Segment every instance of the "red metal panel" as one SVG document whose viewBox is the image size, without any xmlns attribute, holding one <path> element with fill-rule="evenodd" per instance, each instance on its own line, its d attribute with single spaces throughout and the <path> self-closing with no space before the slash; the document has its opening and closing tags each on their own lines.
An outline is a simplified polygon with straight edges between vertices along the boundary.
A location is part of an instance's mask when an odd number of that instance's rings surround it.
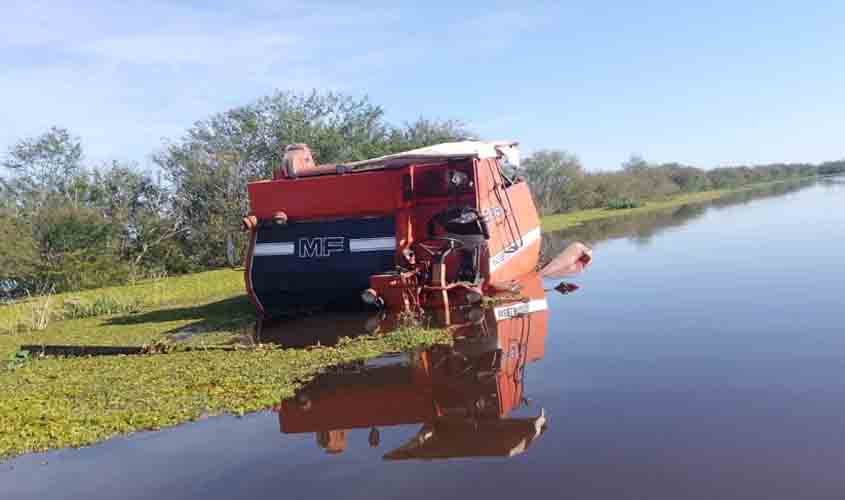
<svg viewBox="0 0 845 500">
<path fill-rule="evenodd" d="M 404 205 L 402 189 L 402 176 L 407 169 L 370 172 L 342 175 L 332 175 L 281 180 L 252 182 L 248 186 L 252 212 L 260 219 L 270 219 L 275 212 L 285 212 L 290 219 L 309 219 L 331 217 L 349 217 L 393 214 L 396 209 Z"/>
</svg>

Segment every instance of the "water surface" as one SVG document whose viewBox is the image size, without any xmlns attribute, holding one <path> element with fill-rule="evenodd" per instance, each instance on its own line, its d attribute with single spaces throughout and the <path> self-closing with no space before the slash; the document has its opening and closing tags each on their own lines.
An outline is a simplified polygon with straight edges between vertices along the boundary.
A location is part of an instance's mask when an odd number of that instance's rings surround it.
<svg viewBox="0 0 845 500">
<path fill-rule="evenodd" d="M 505 499 L 535 497 L 591 499 L 844 498 L 845 492 L 845 335 L 842 315 L 845 308 L 845 183 L 826 180 L 813 185 L 749 195 L 704 206 L 685 207 L 640 218 L 599 221 L 546 239 L 549 254 L 575 236 L 595 244 L 595 264 L 573 280 L 581 289 L 568 295 L 540 291 L 548 310 L 492 322 L 494 344 L 472 343 L 472 335 L 453 352 L 417 353 L 340 369 L 317 380 L 303 397 L 282 403 L 277 410 L 240 418 L 223 417 L 113 440 L 90 448 L 24 456 L 0 466 L 0 497 L 4 498 L 368 498 L 469 498 Z M 550 290 L 556 281 L 539 284 Z"/>
</svg>

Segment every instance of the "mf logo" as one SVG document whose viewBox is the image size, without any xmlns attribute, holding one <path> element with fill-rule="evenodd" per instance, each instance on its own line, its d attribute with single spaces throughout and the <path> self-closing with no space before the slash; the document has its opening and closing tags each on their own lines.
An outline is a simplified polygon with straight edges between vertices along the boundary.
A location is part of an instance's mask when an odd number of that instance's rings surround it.
<svg viewBox="0 0 845 500">
<path fill-rule="evenodd" d="M 335 253 L 343 252 L 345 248 L 345 237 L 313 237 L 311 238 L 299 238 L 298 243 L 297 255 L 301 258 L 310 258 L 327 257 Z"/>
</svg>

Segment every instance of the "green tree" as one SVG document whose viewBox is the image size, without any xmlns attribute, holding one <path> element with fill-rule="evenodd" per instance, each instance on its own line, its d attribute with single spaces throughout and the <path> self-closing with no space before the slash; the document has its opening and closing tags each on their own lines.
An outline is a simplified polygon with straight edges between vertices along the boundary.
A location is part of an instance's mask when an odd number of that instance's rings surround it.
<svg viewBox="0 0 845 500">
<path fill-rule="evenodd" d="M 54 127 L 39 136 L 20 140 L 11 147 L 0 164 L 10 170 L 13 178 L 5 183 L 7 189 L 14 191 L 20 207 L 28 211 L 37 211 L 46 204 L 50 197 L 56 195 L 63 198 L 69 203 L 78 204 L 80 194 L 77 188 L 79 176 L 85 174 L 82 165 L 82 150 L 81 141 L 63 128 Z"/>
<path fill-rule="evenodd" d="M 122 283 L 128 279 L 130 272 L 130 266 L 120 258 L 118 233 L 120 229 L 113 224 L 96 209 L 66 205 L 51 205 L 38 213 L 32 220 L 33 234 L 39 248 L 39 259 L 37 269 L 38 288 L 50 287 L 56 291 L 76 290 Z"/>
<path fill-rule="evenodd" d="M 579 160 L 574 154 L 560 150 L 543 150 L 537 152 L 522 162 L 522 172 L 529 182 L 538 208 L 544 213 L 553 213 L 569 209 L 572 202 L 571 198 L 576 181 L 584 176 L 584 170 Z"/>
<path fill-rule="evenodd" d="M 449 142 L 461 139 L 470 138 L 471 134 L 467 131 L 461 122 L 452 120 L 432 120 L 420 117 L 416 121 L 405 123 L 403 127 L 392 128 L 388 140 L 387 148 L 384 152 L 385 154 L 399 152 L 445 142 Z"/>
<path fill-rule="evenodd" d="M 12 291 L 30 289 L 36 281 L 39 260 L 38 245 L 32 235 L 32 229 L 26 221 L 9 213 L 0 213 L 0 290 Z"/>
<path fill-rule="evenodd" d="M 173 215 L 169 192 L 160 181 L 130 165 L 123 165 L 113 161 L 112 164 L 93 173 L 88 198 L 89 206 L 98 208 L 103 215 L 117 230 L 118 245 L 117 250 L 122 258 L 131 264 L 134 276 L 142 275 L 146 270 L 184 270 L 184 266 L 172 260 L 172 253 L 168 252 L 169 258 L 158 251 L 158 247 L 166 245 L 185 230 Z"/>
<path fill-rule="evenodd" d="M 629 159 L 622 163 L 622 169 L 627 172 L 635 172 L 642 171 L 647 169 L 651 166 L 641 155 L 637 154 L 632 154 Z"/>
</svg>

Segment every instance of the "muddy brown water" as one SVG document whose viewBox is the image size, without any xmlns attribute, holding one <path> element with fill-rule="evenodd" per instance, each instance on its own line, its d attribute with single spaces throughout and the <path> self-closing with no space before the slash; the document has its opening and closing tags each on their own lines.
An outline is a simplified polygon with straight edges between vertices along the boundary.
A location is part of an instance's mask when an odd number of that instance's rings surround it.
<svg viewBox="0 0 845 500">
<path fill-rule="evenodd" d="M 845 262 L 845 183 L 829 180 L 744 194 L 707 205 L 689 206 L 641 217 L 599 221 L 570 233 L 547 236 L 545 249 L 551 255 L 574 237 L 595 245 L 595 262 L 585 274 L 569 279 L 581 288 L 567 295 L 551 292 L 532 300 L 535 309 L 501 313 L 483 337 L 463 339 L 455 349 L 394 356 L 333 370 L 277 409 L 240 418 L 219 417 L 151 433 L 140 433 L 87 448 L 26 455 L 0 465 L 0 498 L 399 498 L 605 498 L 610 499 L 845 498 Z M 332 316 L 327 324 L 355 328 L 355 318 Z M 558 282 L 545 282 L 539 285 L 551 290 Z"/>
</svg>

